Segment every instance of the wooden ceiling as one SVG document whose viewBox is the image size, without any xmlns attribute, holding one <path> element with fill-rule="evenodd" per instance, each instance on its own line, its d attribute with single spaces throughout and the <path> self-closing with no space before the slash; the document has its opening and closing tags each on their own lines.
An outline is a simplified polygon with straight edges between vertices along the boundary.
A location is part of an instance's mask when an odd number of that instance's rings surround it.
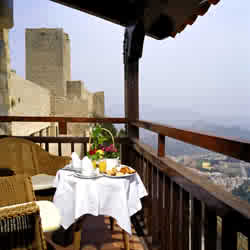
<svg viewBox="0 0 250 250">
<path fill-rule="evenodd" d="M 146 34 L 156 39 L 163 39 L 169 37 L 174 37 L 179 33 L 183 31 L 187 25 L 191 25 L 194 23 L 198 16 L 203 16 L 213 4 L 217 4 L 220 0 L 119 0 L 121 1 L 113 0 L 106 1 L 92 0 L 50 0 L 67 6 L 68 6 L 112 22 L 124 26 L 137 22 L 139 20 L 143 22 Z"/>
</svg>

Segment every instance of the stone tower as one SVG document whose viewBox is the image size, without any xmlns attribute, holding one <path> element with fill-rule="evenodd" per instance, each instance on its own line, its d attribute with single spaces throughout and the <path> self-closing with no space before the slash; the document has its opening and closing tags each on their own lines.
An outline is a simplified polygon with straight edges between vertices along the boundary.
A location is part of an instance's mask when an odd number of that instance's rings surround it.
<svg viewBox="0 0 250 250">
<path fill-rule="evenodd" d="M 6 29 L 0 29 L 0 115 L 3 116 L 8 116 L 9 114 L 10 101 L 9 94 L 9 89 L 10 69 L 10 57 L 8 41 L 8 30 Z M 1 123 L 0 126 L 0 134 L 10 134 L 10 124 L 8 123 Z"/>
<path fill-rule="evenodd" d="M 26 29 L 26 79 L 36 83 L 51 90 L 52 95 L 60 96 L 64 97 L 67 93 L 67 86 L 66 82 L 71 80 L 71 76 L 70 45 L 69 35 L 64 33 L 63 29 L 48 29 L 42 28 L 40 29 Z"/>
</svg>

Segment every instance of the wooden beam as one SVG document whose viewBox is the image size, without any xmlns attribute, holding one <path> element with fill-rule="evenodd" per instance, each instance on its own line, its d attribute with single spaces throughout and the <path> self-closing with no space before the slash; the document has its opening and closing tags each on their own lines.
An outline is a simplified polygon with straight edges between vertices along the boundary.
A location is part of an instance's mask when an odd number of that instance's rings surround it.
<svg viewBox="0 0 250 250">
<path fill-rule="evenodd" d="M 138 120 L 139 118 L 139 95 L 138 76 L 138 61 L 134 62 L 125 64 L 125 117 L 129 120 Z M 136 127 L 132 125 L 128 125 L 128 136 L 130 137 L 134 137 L 138 138 L 139 136 L 139 129 Z"/>
<path fill-rule="evenodd" d="M 116 123 L 114 124 L 123 123 L 127 123 L 127 119 L 123 118 L 95 118 L 75 117 L 60 117 L 40 116 L 0 116 L 0 122 L 58 122 L 77 123 Z"/>
<path fill-rule="evenodd" d="M 89 143 L 89 137 L 47 137 L 29 136 L 14 136 L 0 135 L 0 139 L 11 137 L 20 138 L 32 141 L 36 143 L 60 143 L 58 142 L 65 143 Z M 124 144 L 128 144 L 132 142 L 126 137 L 115 137 L 114 139 L 116 143 Z"/>
<path fill-rule="evenodd" d="M 142 55 L 144 39 L 145 35 L 144 26 L 142 22 L 134 20 L 134 23 L 132 23 L 126 27 L 124 35 L 123 53 L 124 57 L 124 73 L 125 79 L 124 83 L 125 87 L 125 102 L 124 100 L 125 106 L 125 117 L 130 121 L 139 119 L 139 79 L 138 75 L 139 69 L 139 60 Z M 139 138 L 139 129 L 131 124 L 129 124 L 127 128 L 128 130 L 128 136 L 132 138 Z"/>
</svg>

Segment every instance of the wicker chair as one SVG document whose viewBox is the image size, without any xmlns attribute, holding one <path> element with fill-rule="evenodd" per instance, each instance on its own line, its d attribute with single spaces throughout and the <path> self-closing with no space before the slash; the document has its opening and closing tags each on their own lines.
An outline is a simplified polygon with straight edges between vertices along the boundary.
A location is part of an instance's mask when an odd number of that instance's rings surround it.
<svg viewBox="0 0 250 250">
<path fill-rule="evenodd" d="M 1 157 L 0 165 L 0 169 L 5 168 L 12 170 L 15 174 L 20 175 L 18 174 L 24 175 L 33 176 L 41 174 L 47 174 L 45 175 L 55 176 L 57 171 L 62 168 L 66 165 L 71 161 L 71 157 L 63 156 L 56 156 L 49 153 L 42 149 L 40 146 L 33 142 L 25 139 L 13 137 L 5 137 L 0 140 L 0 159 Z M 49 189 L 36 191 L 36 200 L 52 200 L 56 188 L 51 188 Z"/>
<path fill-rule="evenodd" d="M 57 171 L 62 168 L 66 165 L 71 161 L 71 157 L 63 156 L 56 156 L 49 153 L 42 149 L 40 146 L 33 142 L 25 139 L 13 137 L 6 137 L 1 139 L 0 140 L 0 156 L 1 160 L 0 164 L 0 168 L 9 168 L 13 170 L 17 174 L 22 174 L 32 176 L 39 174 L 46 174 L 55 176 Z"/>
<path fill-rule="evenodd" d="M 39 208 L 36 203 L 32 202 L 31 203 L 19 204 L 15 206 L 11 206 L 5 207 L 0 209 L 0 234 L 1 250 L 9 250 L 13 249 L 18 250 L 46 250 L 47 248 L 44 238 L 41 226 L 41 221 L 39 213 Z"/>
<path fill-rule="evenodd" d="M 31 178 L 27 176 L 21 175 L 13 175 L 15 176 L 4 177 L 0 177 L 0 207 L 9 206 L 23 203 L 27 202 L 31 202 L 36 200 L 35 197 L 32 187 Z"/>
<path fill-rule="evenodd" d="M 30 177 L 25 177 L 21 175 L 15 175 L 8 177 L 0 177 L 0 234 L 1 250 L 9 250 L 13 249 L 18 250 L 46 250 L 47 248 L 42 229 L 41 222 L 39 207 L 34 201 L 35 199 Z"/>
</svg>

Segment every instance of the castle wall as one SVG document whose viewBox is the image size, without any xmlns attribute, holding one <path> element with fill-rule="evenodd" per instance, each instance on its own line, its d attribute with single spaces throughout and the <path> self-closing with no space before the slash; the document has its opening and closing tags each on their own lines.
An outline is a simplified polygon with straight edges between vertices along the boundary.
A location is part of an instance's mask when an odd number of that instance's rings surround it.
<svg viewBox="0 0 250 250">
<path fill-rule="evenodd" d="M 104 92 L 95 92 L 93 96 L 93 110 L 94 108 L 93 113 L 94 111 L 95 116 L 100 117 L 104 117 L 105 114 L 104 113 L 105 109 L 104 104 Z"/>
<path fill-rule="evenodd" d="M 87 94 L 86 92 L 88 104 L 88 111 L 91 117 L 94 117 L 94 94 L 89 92 Z"/>
<path fill-rule="evenodd" d="M 10 103 L 9 116 L 50 116 L 50 91 L 30 81 L 24 79 L 12 72 L 9 82 L 9 95 Z M 13 122 L 11 127 L 12 135 L 29 135 L 46 127 L 50 126 L 50 123 L 30 122 L 25 123 L 19 122 Z"/>
<path fill-rule="evenodd" d="M 63 46 L 64 44 L 63 51 L 63 57 L 64 63 L 63 61 L 64 67 L 63 66 L 64 73 L 64 77 L 65 81 L 70 81 L 71 79 L 71 55 L 70 44 L 70 40 L 68 34 L 64 33 L 64 37 Z"/>
<path fill-rule="evenodd" d="M 55 102 L 55 111 L 57 116 L 74 117 L 88 117 L 88 104 L 87 100 L 79 99 L 73 99 L 60 97 L 56 97 Z M 88 126 L 88 124 L 72 123 L 73 124 L 68 124 L 68 128 L 67 126 L 68 131 L 67 135 L 83 136 L 85 135 L 85 131 Z"/>
<path fill-rule="evenodd" d="M 10 55 L 9 51 L 8 34 L 8 30 L 6 29 L 0 29 L 0 115 L 3 116 L 8 116 L 9 112 L 9 104 L 10 106 L 8 95 L 9 97 L 9 89 L 8 84 L 9 86 L 10 68 Z M 10 124 L 8 123 L 0 123 L 0 134 L 9 134 L 11 133 L 10 128 Z"/>
<path fill-rule="evenodd" d="M 87 117 L 104 116 L 104 92 L 91 93 L 85 88 L 82 81 L 71 81 L 70 41 L 68 35 L 63 32 L 63 29 L 26 29 L 26 80 L 18 76 L 14 71 L 10 72 L 10 60 L 8 42 L 8 30 L 0 30 L 0 115 L 23 116 L 54 116 Z M 44 123 L 26 123 L 16 122 L 11 124 L 0 123 L 0 133 L 4 134 L 21 135 L 29 135 L 33 134 L 40 135 L 39 130 L 44 136 L 48 135 L 55 136 L 55 127 L 53 126 L 46 130 L 47 127 L 56 124 Z M 68 136 L 85 136 L 89 129 L 89 124 L 74 124 L 68 124 Z M 83 158 L 83 149 L 80 143 L 74 149 Z M 63 154 L 70 155 L 70 146 L 62 145 Z M 50 150 L 57 155 L 57 145 L 51 145 Z"/>
<path fill-rule="evenodd" d="M 70 77 L 70 69 L 65 68 L 70 65 L 69 44 L 69 40 L 65 46 L 65 35 L 62 29 L 48 29 L 42 28 L 40 29 L 26 29 L 26 79 L 36 83 L 47 88 L 51 90 L 53 94 L 60 96 L 66 96 L 66 81 L 71 79 L 65 79 Z"/>
<path fill-rule="evenodd" d="M 71 99 L 74 98 L 79 98 L 84 99 L 83 92 L 83 85 L 82 81 L 67 81 L 67 97 Z"/>
</svg>

